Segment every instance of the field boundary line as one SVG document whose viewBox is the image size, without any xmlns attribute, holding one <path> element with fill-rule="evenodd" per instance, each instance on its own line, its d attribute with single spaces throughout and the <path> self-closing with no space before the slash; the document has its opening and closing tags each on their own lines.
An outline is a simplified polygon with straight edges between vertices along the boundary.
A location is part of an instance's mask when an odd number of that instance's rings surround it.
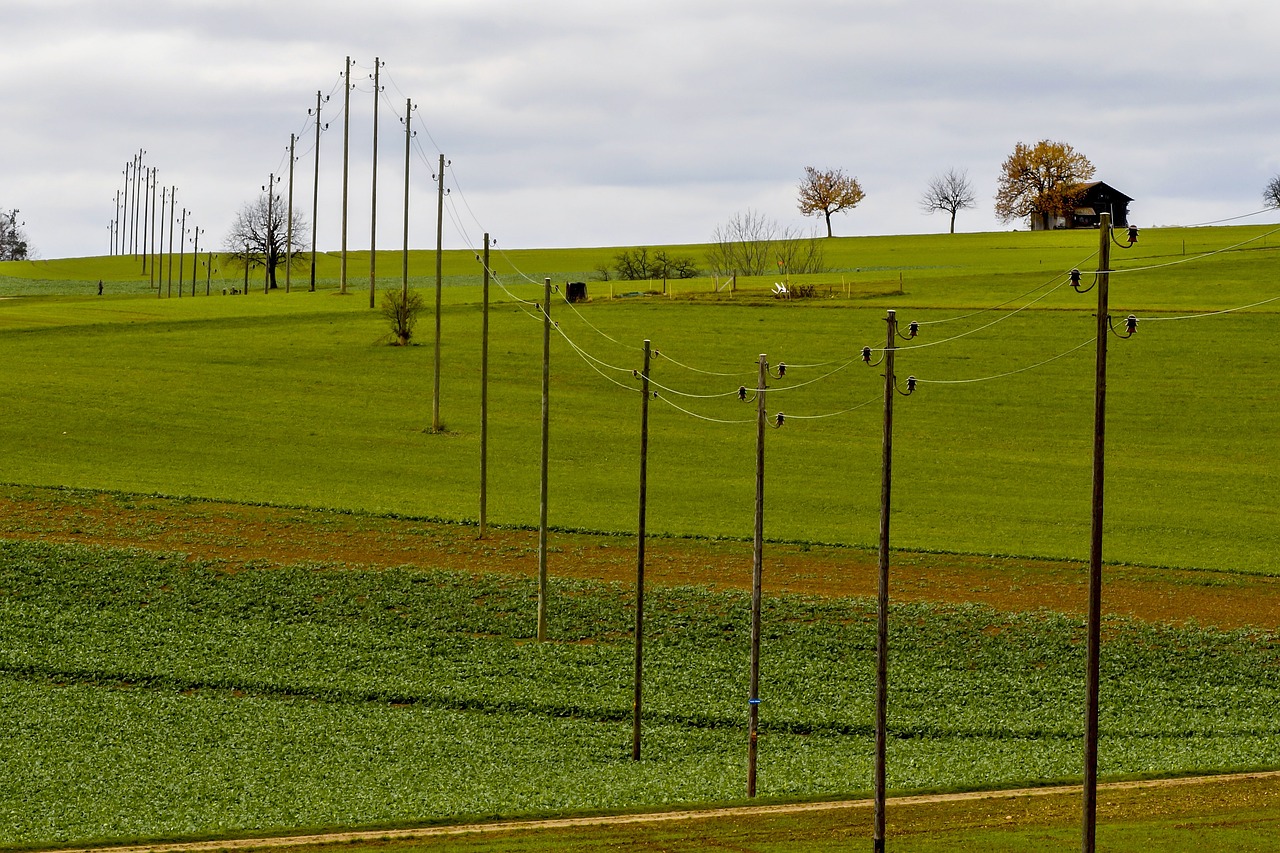
<svg viewBox="0 0 1280 853">
<path fill-rule="evenodd" d="M 48 853 L 205 853 L 209 851 L 247 851 L 366 842 L 397 841 L 504 832 L 655 823 L 709 819 L 809 813 L 828 811 L 869 809 L 874 806 L 874 799 L 864 799 L 750 806 L 544 819 L 514 820 L 400 829 L 364 830 L 262 838 L 69 848 L 47 848 Z M 943 803 L 1078 794 L 1083 790 L 1081 784 L 1027 788 L 892 797 L 886 802 L 893 806 L 939 804 Z M 1280 770 L 1244 773 L 1102 783 L 1097 786 L 1100 791 L 1109 791 L 1176 787 L 1226 782 L 1280 779 Z"/>
</svg>

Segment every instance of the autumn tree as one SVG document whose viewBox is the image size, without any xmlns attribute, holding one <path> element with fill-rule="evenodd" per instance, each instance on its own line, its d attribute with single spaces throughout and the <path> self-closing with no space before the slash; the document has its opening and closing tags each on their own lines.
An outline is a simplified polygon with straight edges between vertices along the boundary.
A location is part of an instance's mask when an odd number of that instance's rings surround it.
<svg viewBox="0 0 1280 853">
<path fill-rule="evenodd" d="M 807 165 L 805 178 L 799 186 L 798 206 L 801 213 L 806 216 L 821 214 L 825 217 L 827 236 L 832 237 L 831 215 L 835 213 L 851 209 L 863 200 L 865 195 L 856 177 L 846 175 L 840 169 L 821 171 Z"/>
<path fill-rule="evenodd" d="M 300 263 L 306 247 L 302 238 L 309 228 L 303 217 L 297 210 L 292 212 L 293 247 L 287 246 L 290 229 L 285 220 L 285 205 L 279 195 L 273 192 L 269 201 L 266 195 L 260 196 L 254 201 L 246 203 L 237 214 L 233 224 L 224 241 L 225 250 L 229 256 L 255 268 L 266 268 L 270 289 L 277 288 L 276 271 L 291 256 L 294 263 Z"/>
<path fill-rule="evenodd" d="M 1280 208 L 1280 174 L 1271 178 L 1264 188 L 1263 195 L 1264 204 L 1269 208 Z"/>
<path fill-rule="evenodd" d="M 1045 229 L 1051 228 L 1054 217 L 1070 217 L 1083 184 L 1093 177 L 1096 169 L 1089 160 L 1066 143 L 1045 139 L 1030 147 L 1019 141 L 1014 151 L 1003 163 L 995 200 L 995 213 L 1004 222 L 1028 216 L 1034 228 L 1038 222 Z"/>
<path fill-rule="evenodd" d="M 29 248 L 27 238 L 18 219 L 18 210 L 12 210 L 8 212 L 0 211 L 0 261 L 19 260 L 26 260 L 29 256 Z"/>
<path fill-rule="evenodd" d="M 953 168 L 943 173 L 936 175 L 931 179 L 925 192 L 920 199 L 920 205 L 924 212 L 930 214 L 937 211 L 947 212 L 950 216 L 950 233 L 955 233 L 955 219 L 958 211 L 976 207 L 976 198 L 966 171 L 958 171 Z"/>
</svg>

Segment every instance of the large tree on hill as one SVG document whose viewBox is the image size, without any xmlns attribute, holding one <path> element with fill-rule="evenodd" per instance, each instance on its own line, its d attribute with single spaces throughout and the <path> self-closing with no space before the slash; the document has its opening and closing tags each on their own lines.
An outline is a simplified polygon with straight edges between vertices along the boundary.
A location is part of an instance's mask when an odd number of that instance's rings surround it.
<svg viewBox="0 0 1280 853">
<path fill-rule="evenodd" d="M 1264 188 L 1263 195 L 1264 204 L 1269 208 L 1280 208 L 1280 175 L 1276 175 L 1270 179 Z"/>
<path fill-rule="evenodd" d="M 308 226 L 303 216 L 296 209 L 292 213 L 292 248 L 288 246 L 289 229 L 285 219 L 285 205 L 278 193 L 272 193 L 269 200 L 265 194 L 243 205 L 224 241 L 224 247 L 228 255 L 255 268 L 265 267 L 271 290 L 277 287 L 276 272 L 290 254 L 295 264 L 302 260 L 300 254 L 306 249 L 302 238 L 308 231 Z"/>
<path fill-rule="evenodd" d="M 805 168 L 806 176 L 799 186 L 798 205 L 801 213 L 807 216 L 821 214 L 825 217 L 827 236 L 832 237 L 831 215 L 835 213 L 852 209 L 866 196 L 855 176 L 846 176 L 840 169 L 821 171 L 808 166 Z"/>
<path fill-rule="evenodd" d="M 26 236 L 18 220 L 18 210 L 12 210 L 8 212 L 0 211 L 0 261 L 19 260 L 26 260 L 29 256 L 29 248 Z"/>
<path fill-rule="evenodd" d="M 1093 177 L 1096 169 L 1089 160 L 1066 143 L 1045 139 L 1031 146 L 1018 142 L 1014 151 L 1003 163 L 995 200 L 995 213 L 1003 222 L 1027 217 L 1035 228 L 1038 222 L 1045 229 L 1051 228 L 1054 217 L 1070 217 L 1083 185 Z"/>
<path fill-rule="evenodd" d="M 920 200 L 920 205 L 924 212 L 931 214 L 937 211 L 947 212 L 950 216 L 950 233 L 954 233 L 956 213 L 960 210 L 973 208 L 976 204 L 976 197 L 966 171 L 958 171 L 953 168 L 932 178 Z"/>
</svg>

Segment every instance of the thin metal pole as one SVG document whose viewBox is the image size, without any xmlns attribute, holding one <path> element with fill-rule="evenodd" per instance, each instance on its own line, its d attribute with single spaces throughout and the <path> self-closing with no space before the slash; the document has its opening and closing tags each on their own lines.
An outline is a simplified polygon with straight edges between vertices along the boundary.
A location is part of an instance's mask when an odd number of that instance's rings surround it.
<svg viewBox="0 0 1280 853">
<path fill-rule="evenodd" d="M 637 762 L 641 759 L 644 614 L 647 489 L 651 347 L 651 341 L 646 339 L 644 343 L 644 361 L 641 375 L 642 393 L 637 554 L 635 619 L 634 638 L 635 649 L 634 662 L 633 730 L 632 759 Z"/>
<path fill-rule="evenodd" d="M 1110 213 L 1100 213 L 1100 226 L 1096 358 L 1095 411 L 1093 458 L 1092 507 L 1087 636 L 1086 702 L 1082 831 L 1082 850 L 1086 853 L 1094 853 L 1096 837 L 1101 598 L 1102 586 L 1102 527 L 1104 515 L 1105 407 L 1106 402 L 1108 318 L 1111 217 Z"/>
<path fill-rule="evenodd" d="M 490 237 L 487 231 L 484 235 L 483 262 L 482 308 L 481 399 L 480 456 L 480 486 L 479 535 L 483 539 L 487 534 L 488 413 L 489 339 L 490 277 Z"/>
<path fill-rule="evenodd" d="M 375 65 L 373 77 L 374 86 L 373 133 L 372 141 L 371 220 L 369 308 L 375 308 L 376 279 L 377 193 L 378 139 L 378 122 L 380 93 L 379 74 L 382 61 L 375 56 Z"/>
<path fill-rule="evenodd" d="M 434 374 L 433 415 L 433 431 L 438 432 L 440 428 L 440 392 L 441 368 L 440 364 L 441 346 L 441 307 L 442 285 L 442 230 L 445 158 L 441 153 L 439 157 L 438 174 L 437 223 L 435 317 Z"/>
<path fill-rule="evenodd" d="M 759 694 L 759 674 L 761 627 L 764 501 L 764 446 L 766 419 L 765 398 L 768 366 L 766 354 L 760 354 L 759 362 L 757 393 L 757 435 L 755 521 L 754 528 L 750 668 L 749 712 L 748 776 L 747 795 L 752 798 L 756 795 Z"/>
<path fill-rule="evenodd" d="M 887 733 L 889 572 L 890 515 L 892 471 L 893 407 L 896 384 L 894 369 L 897 332 L 896 311 L 887 310 L 887 340 L 885 356 L 884 419 L 882 462 L 882 488 L 879 555 L 877 646 L 877 670 L 874 785 L 875 793 L 873 850 L 877 853 L 885 851 L 886 757 Z"/>
<path fill-rule="evenodd" d="M 540 522 L 539 527 L 537 618 L 537 639 L 541 641 L 547 638 L 547 559 L 548 537 L 548 486 L 549 464 L 549 412 L 551 312 L 551 279 L 547 277 L 544 284 L 544 302 L 541 428 Z"/>
</svg>

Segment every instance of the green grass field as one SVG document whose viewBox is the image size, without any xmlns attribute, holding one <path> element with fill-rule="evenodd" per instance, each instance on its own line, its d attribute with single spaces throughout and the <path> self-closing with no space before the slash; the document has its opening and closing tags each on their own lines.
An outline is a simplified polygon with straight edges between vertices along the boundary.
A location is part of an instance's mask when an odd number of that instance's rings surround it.
<svg viewBox="0 0 1280 853">
<path fill-rule="evenodd" d="M 1087 554 L 1092 430 L 1094 298 L 1060 286 L 1067 267 L 1088 261 L 1096 234 L 1056 233 L 837 240 L 830 254 L 908 271 L 905 293 L 782 303 L 754 292 L 600 300 L 574 309 L 560 301 L 552 356 L 551 521 L 561 527 L 624 531 L 634 527 L 639 410 L 633 377 L 645 337 L 662 353 L 652 373 L 664 390 L 653 406 L 650 529 L 680 535 L 749 536 L 754 487 L 754 411 L 733 396 L 739 385 L 754 385 L 756 355 L 791 366 L 785 378 L 771 382 L 769 411 L 787 416 L 786 427 L 768 432 L 766 534 L 772 538 L 870 544 L 877 532 L 882 379 L 857 359 L 862 345 L 882 346 L 885 307 L 927 325 L 898 355 L 898 373 L 923 380 L 915 396 L 899 400 L 895 444 L 895 545 L 903 548 L 1080 558 Z M 300 293 L 190 299 L 27 297 L 0 302 L 0 357 L 8 368 L 1 387 L 0 480 L 359 509 L 459 519 L 478 517 L 480 314 L 476 285 L 446 287 L 441 364 L 443 434 L 431 434 L 432 320 L 428 315 L 408 350 L 386 346 L 386 328 L 362 294 Z M 1113 277 L 1112 313 L 1144 318 L 1134 340 L 1111 340 L 1107 559 L 1267 573 L 1280 572 L 1280 481 L 1266 460 L 1277 457 L 1274 373 L 1280 342 L 1270 331 L 1273 305 L 1201 320 L 1155 322 L 1153 318 L 1246 305 L 1273 297 L 1275 254 L 1260 241 L 1204 259 L 1191 252 L 1232 246 L 1263 231 L 1235 228 L 1150 233 L 1118 262 L 1143 266 L 1191 259 L 1173 266 Z M 537 520 L 541 332 L 539 319 L 502 291 L 491 323 L 490 520 L 529 525 Z M 531 251 L 517 260 L 549 268 L 559 256 Z M 945 323 L 985 306 L 1021 307 L 1038 298 L 1028 310 L 989 312 Z M 538 297 L 542 288 L 525 282 L 510 289 L 522 298 Z M 583 253 L 565 253 L 560 262 L 583 264 Z"/>
<path fill-rule="evenodd" d="M 225 833 L 735 800 L 744 793 L 749 594 L 693 588 L 653 589 L 648 604 L 645 761 L 631 763 L 631 590 L 597 582 L 556 582 L 550 643 L 531 643 L 533 580 L 408 569 L 373 572 L 328 565 L 266 566 L 233 572 L 160 554 L 0 542 L 0 705 L 6 724 L 0 742 L 10 768 L 0 783 L 0 811 L 8 843 Z M 897 791 L 1008 787 L 1070 779 L 1080 761 L 1083 631 L 1077 620 L 1050 613 L 1004 615 L 980 606 L 899 605 L 895 609 L 890 788 Z M 1208 772 L 1271 766 L 1280 754 L 1280 678 L 1272 635 L 1152 625 L 1111 619 L 1105 655 L 1102 766 L 1109 777 Z M 875 605 L 871 601 L 771 595 L 764 616 L 760 796 L 775 799 L 867 794 L 873 735 Z"/>
<path fill-rule="evenodd" d="M 237 568 L 144 552 L 0 542 L 0 749 L 21 772 L 0 773 L 0 844 L 28 844 L 393 823 L 737 800 L 744 791 L 745 595 L 704 588 L 655 588 L 646 762 L 629 763 L 630 590 L 598 582 L 555 580 L 551 644 L 529 643 L 529 580 L 433 571 L 430 563 L 375 572 L 329 562 Z M 648 522 L 651 531 L 677 536 L 750 538 L 754 496 L 755 406 L 738 400 L 738 386 L 754 386 L 758 354 L 787 374 L 770 382 L 766 408 L 787 422 L 767 431 L 766 537 L 871 546 L 878 532 L 883 377 L 858 357 L 862 346 L 883 346 L 886 308 L 923 330 L 897 352 L 898 375 L 921 380 L 895 407 L 893 547 L 903 550 L 1083 559 L 1089 543 L 1095 297 L 1062 286 L 1071 266 L 1091 274 L 1097 234 L 1064 232 L 829 240 L 830 273 L 806 278 L 820 297 L 786 302 L 768 297 L 776 277 L 741 280 L 732 294 L 710 279 L 663 283 L 590 282 L 591 303 L 553 306 L 550 519 L 557 528 L 627 533 L 635 527 L 641 341 L 654 342 Z M 389 347 L 386 324 L 368 306 L 368 255 L 354 259 L 348 295 L 337 293 L 335 257 L 322 257 L 320 289 L 230 296 L 157 298 L 135 260 L 118 258 L 0 264 L 0 482 L 211 498 L 467 521 L 479 515 L 480 275 L 473 255 L 449 254 L 442 302 L 442 432 L 432 433 L 433 316 L 424 316 L 411 348 Z M 1280 575 L 1276 305 L 1277 237 L 1261 227 L 1145 231 L 1137 247 L 1116 251 L 1111 313 L 1142 318 L 1135 338 L 1110 340 L 1106 559 L 1235 574 Z M 1081 625 L 1048 600 L 1032 614 L 929 604 L 896 605 L 890 785 L 895 792 L 997 787 L 1072 779 L 1080 768 Z M 1274 634 L 1110 619 L 1104 649 L 1103 775 L 1167 775 L 1280 766 L 1280 685 Z M 874 603 L 788 594 L 768 600 L 760 791 L 773 800 L 866 794 L 870 777 Z M 581 280 L 616 250 L 512 251 L 499 255 L 491 340 L 489 521 L 527 527 L 538 519 L 541 350 L 540 279 Z M 976 849 L 1013 849 L 1070 831 L 979 838 Z M 415 253 L 411 284 L 430 293 L 435 257 Z M 378 264 L 388 288 L 400 259 L 390 252 Z M 1133 837 L 1169 832 L 1167 823 L 1138 825 Z M 1163 319 L 1250 306 L 1209 318 Z"/>
</svg>

